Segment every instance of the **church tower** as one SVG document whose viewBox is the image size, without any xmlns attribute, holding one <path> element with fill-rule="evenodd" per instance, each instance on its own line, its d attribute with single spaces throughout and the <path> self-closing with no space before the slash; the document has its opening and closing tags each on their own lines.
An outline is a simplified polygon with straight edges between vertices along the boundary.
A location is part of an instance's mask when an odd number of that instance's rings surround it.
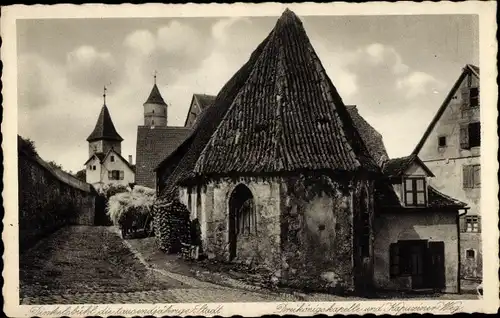
<svg viewBox="0 0 500 318">
<path fill-rule="evenodd" d="M 89 143 L 89 158 L 94 154 L 98 153 L 106 154 L 111 148 L 119 154 L 121 154 L 121 143 L 123 139 L 117 132 L 112 121 L 109 111 L 106 105 L 106 88 L 104 88 L 104 92 L 103 96 L 104 100 L 104 103 L 100 113 L 96 124 L 94 129 L 87 139 Z"/>
<path fill-rule="evenodd" d="M 144 104 L 144 125 L 151 127 L 167 127 L 167 105 L 163 99 L 156 84 L 156 73 L 154 76 L 154 85 L 150 94 L 148 98 Z"/>
</svg>

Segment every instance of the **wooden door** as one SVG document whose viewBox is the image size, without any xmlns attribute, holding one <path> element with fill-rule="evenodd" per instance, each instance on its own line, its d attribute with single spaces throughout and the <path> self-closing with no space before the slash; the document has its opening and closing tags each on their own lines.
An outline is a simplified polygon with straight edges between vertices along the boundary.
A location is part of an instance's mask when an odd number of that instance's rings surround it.
<svg viewBox="0 0 500 318">
<path fill-rule="evenodd" d="M 444 242 L 429 242 L 428 251 L 428 273 L 427 278 L 428 286 L 432 288 L 439 289 L 445 288 L 445 271 L 444 246 Z"/>
<path fill-rule="evenodd" d="M 425 256 L 425 245 L 420 242 L 416 242 L 410 246 L 410 259 L 411 265 L 412 289 L 419 289 L 425 286 L 424 278 Z"/>
</svg>

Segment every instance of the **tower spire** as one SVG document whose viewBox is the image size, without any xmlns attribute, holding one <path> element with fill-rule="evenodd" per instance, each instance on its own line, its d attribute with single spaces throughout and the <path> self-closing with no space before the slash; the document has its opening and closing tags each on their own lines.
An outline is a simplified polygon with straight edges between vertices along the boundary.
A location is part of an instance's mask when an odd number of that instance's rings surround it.
<svg viewBox="0 0 500 318">
<path fill-rule="evenodd" d="M 103 97 L 104 105 L 106 105 L 106 93 L 107 89 L 105 84 L 104 86 L 103 91 Z"/>
</svg>

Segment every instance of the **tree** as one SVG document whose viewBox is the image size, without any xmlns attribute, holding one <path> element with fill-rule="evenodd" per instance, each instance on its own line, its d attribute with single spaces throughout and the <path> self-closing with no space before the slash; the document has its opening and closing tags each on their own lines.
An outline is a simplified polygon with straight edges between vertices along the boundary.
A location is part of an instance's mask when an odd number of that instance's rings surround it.
<svg viewBox="0 0 500 318">
<path fill-rule="evenodd" d="M 79 170 L 74 176 L 80 180 L 86 182 L 86 169 L 81 169 L 83 170 Z"/>
<path fill-rule="evenodd" d="M 61 167 L 63 166 L 59 164 L 54 161 L 49 161 L 48 164 L 52 167 L 56 169 L 59 169 L 64 171 L 63 167 Z"/>
<path fill-rule="evenodd" d="M 34 141 L 28 138 L 24 138 L 18 135 L 18 149 L 27 153 L 34 156 L 35 155 L 37 155 L 37 153 Z"/>
</svg>

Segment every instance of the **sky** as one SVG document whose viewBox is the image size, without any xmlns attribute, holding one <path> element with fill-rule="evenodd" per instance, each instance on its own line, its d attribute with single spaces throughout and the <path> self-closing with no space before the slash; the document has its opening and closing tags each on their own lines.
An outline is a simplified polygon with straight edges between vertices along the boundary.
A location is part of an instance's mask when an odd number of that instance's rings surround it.
<svg viewBox="0 0 500 318">
<path fill-rule="evenodd" d="M 159 89 L 168 106 L 168 126 L 183 126 L 193 93 L 216 94 L 229 79 L 248 59 L 251 53 L 272 29 L 278 17 L 225 17 L 221 18 L 135 18 L 17 20 L 18 88 L 18 130 L 20 135 L 33 140 L 41 157 L 59 163 L 67 170 L 75 172 L 81 169 L 88 158 L 88 144 L 86 139 L 93 129 L 103 103 L 103 86 L 107 86 L 106 102 L 118 133 L 123 137 L 122 154 L 126 159 L 130 153 L 135 158 L 137 126 L 143 124 L 143 105 L 151 90 L 155 70 Z M 442 102 L 467 63 L 479 65 L 478 17 L 474 15 L 436 15 L 412 16 L 300 16 L 312 44 L 345 104 L 357 106 L 361 115 L 382 134 L 390 158 L 408 155 L 418 142 Z"/>
</svg>

